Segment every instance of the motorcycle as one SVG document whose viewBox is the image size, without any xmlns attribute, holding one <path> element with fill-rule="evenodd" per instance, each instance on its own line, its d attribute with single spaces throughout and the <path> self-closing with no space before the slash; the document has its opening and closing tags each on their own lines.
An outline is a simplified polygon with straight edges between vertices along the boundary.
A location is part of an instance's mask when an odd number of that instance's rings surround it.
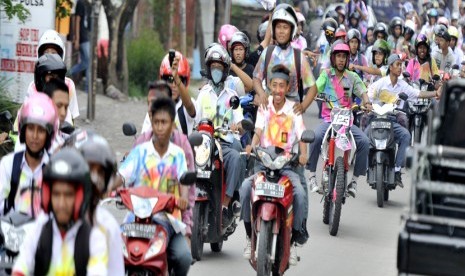
<svg viewBox="0 0 465 276">
<path fill-rule="evenodd" d="M 372 188 L 377 190 L 377 203 L 378 207 L 383 207 L 384 201 L 388 201 L 389 197 L 389 191 L 396 189 L 395 178 L 395 160 L 397 149 L 396 143 L 393 130 L 393 117 L 400 112 L 405 113 L 407 95 L 401 93 L 398 98 L 393 99 L 391 103 L 386 103 L 382 106 L 378 104 L 373 104 L 372 114 L 374 115 L 370 122 L 370 129 L 368 135 L 370 141 L 369 160 L 367 175 L 367 181 Z"/>
<path fill-rule="evenodd" d="M 236 210 L 236 206 L 240 206 L 239 194 L 237 190 L 233 196 L 228 207 L 229 210 L 234 210 L 232 218 L 232 223 L 224 229 L 222 225 L 223 220 L 222 213 L 222 201 L 225 196 L 226 190 L 226 181 L 219 138 L 223 134 L 236 134 L 236 132 L 229 130 L 226 115 L 239 107 L 239 98 L 235 96 L 230 98 L 230 107 L 223 117 L 223 124 L 216 127 L 211 119 L 201 119 L 196 129 L 196 131 L 189 136 L 189 141 L 200 138 L 202 142 L 200 146 L 194 146 L 194 151 L 196 171 L 197 175 L 195 204 L 193 212 L 194 224 L 192 229 L 191 244 L 192 257 L 198 261 L 202 259 L 204 243 L 210 243 L 211 250 L 214 252 L 222 251 L 223 241 L 227 240 L 229 236 L 233 234 L 237 226 L 236 221 L 240 214 L 240 210 Z M 247 130 L 253 130 L 253 123 L 246 119 L 242 123 L 243 128 Z M 217 123 L 220 121 L 217 115 Z"/>
<path fill-rule="evenodd" d="M 171 214 L 176 209 L 176 201 L 174 195 L 160 192 L 146 186 L 141 186 L 133 188 L 124 188 L 117 191 L 115 196 L 104 199 L 98 204 L 103 205 L 114 202 L 117 208 L 121 209 L 125 209 L 131 212 L 135 215 L 135 221 L 122 224 L 123 255 L 125 265 L 126 275 L 171 275 L 168 265 L 167 247 L 169 243 L 170 227 L 176 232 L 182 232 L 183 224 Z M 179 182 L 184 185 L 189 185 L 194 183 L 196 178 L 195 173 L 189 172 L 182 175 Z"/>
<path fill-rule="evenodd" d="M 345 202 L 348 196 L 347 189 L 347 174 L 351 163 L 354 158 L 356 150 L 356 144 L 350 129 L 353 124 L 353 113 L 351 109 L 346 108 L 334 107 L 333 104 L 338 99 L 332 99 L 324 94 L 319 94 L 316 99 L 317 101 L 326 102 L 331 109 L 331 124 L 324 136 L 321 148 L 322 157 L 324 161 L 322 182 L 324 202 L 323 211 L 323 223 L 329 224 L 329 233 L 333 236 L 337 235 L 340 219 L 342 206 Z"/>
<path fill-rule="evenodd" d="M 292 184 L 287 176 L 282 176 L 279 172 L 282 168 L 288 165 L 295 165 L 298 155 L 294 150 L 290 153 L 278 147 L 271 146 L 266 148 L 257 147 L 251 155 L 261 162 L 265 168 L 265 170 L 257 174 L 252 185 L 251 203 L 252 205 L 252 219 L 251 256 L 250 263 L 257 272 L 257 275 L 282 275 L 289 267 L 288 263 L 290 254 L 291 239 L 293 220 L 293 188 Z M 314 141 L 315 136 L 312 130 L 307 130 L 302 134 L 301 141 L 306 143 L 310 143 Z M 299 145 L 297 140 L 292 147 Z"/>
<path fill-rule="evenodd" d="M 0 159 L 4 156 L 11 152 L 13 152 L 14 148 L 14 142 L 9 135 L 10 131 L 12 131 L 13 127 L 12 116 L 10 112 L 8 111 L 4 111 L 0 113 Z"/>
<path fill-rule="evenodd" d="M 28 234 L 33 230 L 34 226 L 34 219 L 28 215 L 12 210 L 5 216 L 0 219 L 0 239 L 1 243 L 0 248 L 0 274 L 10 274 L 14 264 L 15 260 L 19 253 L 20 246 L 21 246 L 27 234 Z"/>
</svg>

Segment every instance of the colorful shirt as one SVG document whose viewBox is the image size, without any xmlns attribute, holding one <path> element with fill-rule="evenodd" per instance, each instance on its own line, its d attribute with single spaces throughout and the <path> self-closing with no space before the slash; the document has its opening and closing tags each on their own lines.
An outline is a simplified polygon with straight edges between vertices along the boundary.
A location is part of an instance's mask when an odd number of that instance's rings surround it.
<svg viewBox="0 0 465 276">
<path fill-rule="evenodd" d="M 349 61 L 349 63 L 362 66 L 368 66 L 367 58 L 362 54 L 360 53 L 355 54 L 357 55 L 351 55 Z M 360 70 L 355 70 L 355 71 L 359 77 L 363 80 L 364 73 Z"/>
<path fill-rule="evenodd" d="M 25 154 L 24 152 L 23 155 L 21 165 L 21 172 L 19 180 L 14 209 L 17 211 L 25 213 L 32 216 L 32 210 L 31 206 L 33 206 L 35 216 L 39 214 L 41 210 L 41 203 L 40 190 L 42 182 L 42 168 L 49 162 L 49 157 L 47 153 L 44 153 L 40 164 L 32 171 L 26 161 Z M 3 214 L 4 210 L 4 201 L 7 199 L 11 189 L 10 185 L 12 173 L 14 156 L 17 152 L 12 152 L 2 158 L 0 162 L 0 214 Z M 33 199 L 33 205 L 31 202 L 31 196 Z M 34 189 L 31 188 L 34 183 Z M 30 195 L 34 192 L 33 196 Z"/>
<path fill-rule="evenodd" d="M 418 57 L 410 60 L 406 68 L 406 73 L 407 71 L 410 75 L 411 80 L 416 82 L 420 79 L 422 79 L 428 82 L 431 81 L 433 76 L 435 75 L 439 75 L 439 72 L 435 59 L 433 58 L 430 59 L 431 63 L 427 61 L 422 64 L 418 61 Z"/>
<path fill-rule="evenodd" d="M 287 152 L 291 152 L 293 143 L 297 140 L 300 140 L 302 134 L 305 129 L 305 126 L 303 122 L 302 115 L 296 115 L 293 111 L 294 102 L 290 100 L 286 99 L 283 107 L 278 111 L 275 110 L 273 103 L 273 97 L 269 96 L 267 109 L 266 110 L 259 106 L 255 127 L 262 130 L 260 144 L 262 147 L 275 146 L 282 148 Z"/>
<path fill-rule="evenodd" d="M 407 95 L 409 100 L 416 100 L 420 94 L 420 90 L 414 88 L 407 84 L 404 80 L 398 79 L 396 84 L 392 85 L 391 81 L 390 76 L 386 76 L 377 81 L 368 87 L 368 96 L 370 100 L 374 103 L 378 104 L 389 103 L 394 103 L 397 98 L 397 95 L 403 92 Z"/>
<path fill-rule="evenodd" d="M 298 49 L 302 51 L 306 48 L 307 48 L 307 42 L 305 38 L 301 35 L 298 36 L 298 37 L 291 42 L 291 46 L 296 49 Z"/>
<path fill-rule="evenodd" d="M 270 58 L 267 70 L 267 74 L 266 87 L 269 87 L 272 73 L 272 68 L 276 65 L 281 64 L 290 70 L 290 91 L 287 93 L 286 97 L 296 102 L 300 102 L 298 91 L 298 82 L 296 72 L 296 67 L 294 55 L 294 50 L 291 46 L 284 49 L 278 46 L 275 46 Z M 299 58 L 301 58 L 300 67 L 300 78 L 301 76 L 304 91 L 315 84 L 314 78 L 308 60 L 302 52 Z M 264 79 L 266 53 L 269 48 L 267 50 L 263 51 L 257 64 L 254 71 L 254 78 L 259 79 L 262 83 Z"/>
<path fill-rule="evenodd" d="M 76 240 L 77 233 L 82 222 L 79 220 L 69 229 L 63 237 L 55 221 L 53 221 L 53 231 L 52 255 L 49 270 L 47 275 L 75 275 L 74 250 L 76 243 L 79 244 Z M 35 261 L 35 256 L 37 249 L 43 226 L 48 222 L 50 216 L 42 212 L 37 218 L 30 233 L 27 234 L 20 248 L 20 252 L 13 267 L 13 274 L 20 275 L 34 275 Z M 93 227 L 90 234 L 89 241 L 89 260 L 87 266 L 87 275 L 109 275 L 107 270 L 108 264 L 107 241 L 102 231 L 97 227 Z"/>
<path fill-rule="evenodd" d="M 354 94 L 361 99 L 363 93 L 366 93 L 366 87 L 358 75 L 354 72 L 346 70 L 341 78 L 337 76 L 334 68 L 323 70 L 316 82 L 318 93 L 324 93 L 331 100 L 335 100 L 332 104 L 336 107 L 341 107 L 350 108 L 352 103 L 352 94 Z M 330 122 L 331 120 L 330 116 L 331 110 L 328 104 L 324 103 L 322 107 L 322 116 L 325 122 Z"/>
</svg>

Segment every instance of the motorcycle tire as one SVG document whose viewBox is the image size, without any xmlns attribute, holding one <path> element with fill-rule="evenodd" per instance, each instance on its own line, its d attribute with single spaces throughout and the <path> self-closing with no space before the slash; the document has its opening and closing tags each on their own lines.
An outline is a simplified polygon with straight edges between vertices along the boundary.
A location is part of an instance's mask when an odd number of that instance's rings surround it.
<svg viewBox="0 0 465 276">
<path fill-rule="evenodd" d="M 192 228 L 191 245 L 191 250 L 192 258 L 198 261 L 202 260 L 203 252 L 204 240 L 203 233 L 203 229 L 205 222 L 205 212 L 206 204 L 202 202 L 196 202 L 194 208 L 193 213 L 194 223 Z"/>
<path fill-rule="evenodd" d="M 414 136 L 414 142 L 417 143 L 421 143 L 421 127 L 419 126 L 415 126 L 414 129 L 413 138 Z"/>
<path fill-rule="evenodd" d="M 220 252 L 222 251 L 223 241 L 222 239 L 221 241 L 214 243 L 210 243 L 210 247 L 213 252 Z"/>
<path fill-rule="evenodd" d="M 344 165 L 343 157 L 337 157 L 335 164 L 335 186 L 332 192 L 336 192 L 336 196 L 333 201 L 334 196 L 331 193 L 330 204 L 330 211 L 329 228 L 329 232 L 331 236 L 336 236 L 337 234 L 340 221 L 341 212 L 342 208 L 342 203 L 344 195 L 345 185 L 345 179 L 346 175 Z"/>
<path fill-rule="evenodd" d="M 378 207 L 382 208 L 384 203 L 385 194 L 384 194 L 386 189 L 383 181 L 384 177 L 384 165 L 382 164 L 377 164 L 376 171 L 376 181 L 377 199 L 377 203 Z"/>
<path fill-rule="evenodd" d="M 267 276 L 271 274 L 273 265 L 271 261 L 272 243 L 273 234 L 272 231 L 272 227 L 273 221 L 262 221 L 259 234 L 258 254 L 257 263 L 256 268 L 257 266 L 257 276 L 262 276 L 267 275 Z"/>
<path fill-rule="evenodd" d="M 324 198 L 323 213 L 323 223 L 327 225 L 328 223 L 329 225 L 330 207 L 330 198 L 329 196 L 325 196 Z M 334 177 L 333 178 L 331 173 L 330 168 L 329 166 L 325 169 L 329 170 L 328 173 L 328 180 L 327 187 L 325 187 L 323 179 L 322 181 L 323 193 L 325 193 L 325 189 L 329 189 L 329 182 L 332 181 L 333 181 Z"/>
</svg>

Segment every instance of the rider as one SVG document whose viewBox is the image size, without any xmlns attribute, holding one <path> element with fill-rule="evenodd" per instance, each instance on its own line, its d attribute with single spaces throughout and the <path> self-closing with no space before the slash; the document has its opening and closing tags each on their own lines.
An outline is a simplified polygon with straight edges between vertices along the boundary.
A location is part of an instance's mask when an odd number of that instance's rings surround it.
<svg viewBox="0 0 465 276">
<path fill-rule="evenodd" d="M 440 96 L 440 88 L 436 91 L 431 92 L 429 91 L 421 91 L 410 86 L 403 80 L 398 78 L 402 72 L 402 62 L 401 57 L 397 54 L 391 54 L 388 59 L 388 67 L 389 65 L 388 73 L 389 75 L 380 79 L 376 82 L 369 86 L 368 93 L 369 99 L 375 103 L 380 103 L 384 100 L 403 92 L 408 95 L 410 100 L 414 100 L 418 98 L 431 98 Z M 395 162 L 395 181 L 398 186 L 403 187 L 401 175 L 401 169 L 405 163 L 405 156 L 406 150 L 410 143 L 411 137 L 409 132 L 406 128 L 402 126 L 396 121 L 393 125 L 393 130 L 395 139 L 399 145 Z M 368 133 L 370 128 L 369 124 L 365 132 Z"/>
<path fill-rule="evenodd" d="M 305 128 L 301 114 L 296 115 L 293 111 L 294 102 L 285 98 L 285 94 L 290 90 L 290 71 L 282 65 L 275 65 L 270 76 L 271 81 L 270 85 L 271 95 L 268 99 L 268 104 L 266 108 L 260 107 L 258 112 L 257 119 L 255 126 L 255 133 L 251 145 L 246 146 L 246 151 L 249 156 L 252 148 L 259 145 L 263 147 L 274 146 L 282 148 L 287 152 L 291 152 L 293 143 L 299 140 Z M 280 170 L 280 174 L 288 177 L 293 185 L 293 195 L 294 199 L 293 203 L 294 213 L 292 240 L 301 245 L 305 244 L 308 238 L 308 234 L 304 226 L 305 196 L 305 192 L 300 181 L 300 176 L 294 171 L 292 167 L 287 167 Z M 251 186 L 256 176 L 252 175 L 243 182 L 240 191 L 241 204 L 243 207 L 242 214 L 247 236 L 247 240 L 246 247 L 244 251 L 244 258 L 250 259 L 251 255 L 251 244 L 250 239 L 252 231 L 250 202 L 251 198 Z M 302 167 L 307 163 L 307 144 L 299 141 L 299 148 L 300 150 L 299 163 Z M 290 265 L 297 265 L 297 255 L 295 245 L 293 245 L 289 262 Z M 255 172 L 263 170 L 262 164 L 257 164 Z"/>
<path fill-rule="evenodd" d="M 50 158 L 50 162 L 45 166 L 41 194 L 41 205 L 44 211 L 40 213 L 30 233 L 26 236 L 13 269 L 13 275 L 17 276 L 30 275 L 107 275 L 108 259 L 108 242 L 100 228 L 93 227 L 85 220 L 86 212 L 89 206 L 92 194 L 89 172 L 89 167 L 79 152 L 71 148 L 61 150 Z"/>
<path fill-rule="evenodd" d="M 356 73 L 352 72 L 347 69 L 349 60 L 350 50 L 349 46 L 342 41 L 337 41 L 332 45 L 331 52 L 331 68 L 326 69 L 322 72 L 317 80 L 318 93 L 324 93 L 329 96 L 331 96 L 338 101 L 332 103 L 336 106 L 351 108 L 352 104 L 352 93 L 362 99 L 362 104 L 366 109 L 371 109 L 371 104 L 366 93 L 366 88 L 362 81 Z M 324 103 L 322 112 L 323 120 L 315 130 L 315 140 L 310 147 L 310 156 L 307 164 L 307 168 L 310 172 L 310 190 L 315 193 L 319 188 L 316 179 L 316 170 L 322 142 L 325 134 L 330 125 L 331 120 L 330 115 L 330 110 L 327 103 Z M 353 177 L 348 187 L 348 193 L 355 198 L 357 190 L 357 183 L 358 177 L 366 174 L 368 163 L 369 139 L 357 126 L 353 125 L 351 129 L 357 148 L 354 172 Z"/>
<path fill-rule="evenodd" d="M 122 249 L 121 231 L 118 223 L 112 214 L 106 209 L 99 206 L 99 202 L 107 192 L 108 186 L 113 180 L 117 167 L 117 160 L 111 148 L 106 139 L 92 131 L 85 130 L 81 129 L 70 136 L 66 141 L 67 145 L 78 149 L 88 164 L 90 171 L 90 177 L 92 185 L 92 197 L 90 203 L 89 210 L 90 224 L 102 230 L 108 242 L 108 275 L 124 275 L 124 263 Z"/>
<path fill-rule="evenodd" d="M 350 49 L 350 53 L 349 62 L 351 64 L 355 64 L 361 66 L 368 66 L 368 63 L 366 58 L 360 51 L 361 41 L 361 36 L 360 32 L 356 29 L 350 29 L 347 34 L 346 40 L 346 44 L 348 44 Z M 363 75 L 363 71 L 359 70 L 356 69 L 355 72 L 359 75 L 360 79 L 364 79 Z"/>
<path fill-rule="evenodd" d="M 19 118 L 20 142 L 25 144 L 25 150 L 11 153 L 3 157 L 0 162 L 0 213 L 5 215 L 13 208 L 17 211 L 25 213 L 34 216 L 40 213 L 40 194 L 39 190 L 42 182 L 42 169 L 49 160 L 48 150 L 57 131 L 58 127 L 58 116 L 54 105 L 51 99 L 46 95 L 42 93 L 32 94 L 24 103 L 19 113 Z"/>
<path fill-rule="evenodd" d="M 413 55 L 412 50 L 415 40 L 415 26 L 413 21 L 411 20 L 406 20 L 405 23 L 403 35 L 404 37 L 403 48 L 403 52 L 407 53 L 409 58 L 414 56 Z"/>
<path fill-rule="evenodd" d="M 186 158 L 182 149 L 174 144 L 170 141 L 172 130 L 175 126 L 175 105 L 172 99 L 162 97 L 154 101 L 151 105 L 151 118 L 153 129 L 153 137 L 152 139 L 133 148 L 121 165 L 118 171 L 112 190 L 117 188 L 123 184 L 125 187 L 140 186 L 149 186 L 161 192 L 174 194 L 176 198 L 178 209 L 174 214 L 180 220 L 179 210 L 183 211 L 187 208 L 188 204 L 187 200 L 179 195 L 179 185 L 171 185 L 172 182 L 178 180 L 187 171 Z M 187 275 L 192 261 L 192 258 L 188 244 L 181 232 L 173 234 L 172 227 L 167 227 L 170 237 L 167 252 L 170 269 L 174 269 L 175 275 Z"/>
<path fill-rule="evenodd" d="M 375 25 L 374 29 L 373 34 L 375 41 L 375 42 L 380 39 L 386 40 L 388 36 L 387 29 L 388 29 L 386 25 L 387 24 L 381 23 L 383 22 L 379 22 Z M 369 65 L 373 65 L 372 60 L 372 47 L 374 46 L 369 46 L 371 47 L 367 47 L 365 54 L 366 57 L 369 63 Z"/>
<path fill-rule="evenodd" d="M 69 89 L 65 82 L 58 78 L 52 78 L 47 84 L 43 92 L 50 97 L 55 105 L 57 110 L 60 124 L 61 126 L 64 123 L 68 112 L 69 100 Z"/>
<path fill-rule="evenodd" d="M 460 66 L 464 56 L 463 52 L 459 46 L 457 45 L 459 40 L 459 32 L 457 28 L 453 26 L 449 26 L 449 27 L 448 31 L 451 38 L 449 46 L 450 46 L 452 50 L 455 57 L 455 64 L 457 64 Z"/>
<path fill-rule="evenodd" d="M 390 45 L 391 51 L 393 53 L 399 53 L 403 52 L 403 48 L 402 48 L 404 41 L 403 32 L 404 34 L 404 22 L 401 18 L 397 16 L 390 20 L 389 29 L 390 34 L 387 40 Z"/>
<path fill-rule="evenodd" d="M 406 72 L 410 73 L 410 80 L 415 82 L 422 79 L 428 82 L 432 81 L 434 75 L 439 75 L 439 71 L 435 59 L 431 58 L 429 41 L 426 35 L 422 34 L 419 34 L 416 39 L 415 44 L 415 51 L 417 55 L 414 59 L 410 59 L 408 64 L 406 68 Z"/>
<path fill-rule="evenodd" d="M 437 42 L 437 47 L 433 49 L 432 53 L 432 57 L 435 59 L 439 69 L 445 71 L 449 71 L 455 63 L 455 58 L 454 54 L 452 50 L 449 46 L 451 38 L 446 28 L 445 30 L 440 29 L 436 34 L 435 38 Z"/>
<path fill-rule="evenodd" d="M 362 66 L 354 64 L 349 64 L 349 70 L 353 71 L 354 70 L 360 70 L 367 73 L 365 79 L 370 81 L 371 83 L 377 80 L 382 76 L 386 76 L 388 68 L 387 63 L 387 59 L 390 53 L 389 43 L 383 39 L 377 39 L 375 43 L 372 48 L 372 52 L 371 56 L 372 58 L 371 62 L 374 66 Z"/>
<path fill-rule="evenodd" d="M 338 23 L 332 18 L 326 18 L 323 22 L 321 28 L 323 33 L 320 37 L 317 42 L 317 49 L 320 54 L 320 59 L 319 63 L 323 65 L 323 64 L 327 64 L 329 62 L 329 58 L 330 48 L 332 44 L 335 40 L 335 34 L 338 27 Z M 304 52 L 307 54 L 307 51 Z"/>
<path fill-rule="evenodd" d="M 425 23 L 422 28 L 420 32 L 421 34 L 425 34 L 430 41 L 433 39 L 434 29 L 435 25 L 436 26 L 438 18 L 438 14 L 436 9 L 434 8 L 430 8 L 432 9 L 427 10 L 427 14 L 428 22 Z"/>
<path fill-rule="evenodd" d="M 305 23 L 306 22 L 305 18 L 300 12 L 296 12 L 298 25 L 298 30 L 296 36 L 292 42 L 291 41 L 291 46 L 302 51 L 303 50 L 307 48 L 307 41 L 303 35 L 303 34 Z"/>
</svg>

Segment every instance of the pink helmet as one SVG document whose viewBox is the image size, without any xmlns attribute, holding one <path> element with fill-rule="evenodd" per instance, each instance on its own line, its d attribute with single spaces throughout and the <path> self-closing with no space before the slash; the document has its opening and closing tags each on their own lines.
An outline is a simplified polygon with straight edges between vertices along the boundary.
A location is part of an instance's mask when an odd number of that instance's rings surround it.
<svg viewBox="0 0 465 276">
<path fill-rule="evenodd" d="M 333 67 L 335 67 L 335 54 L 342 52 L 342 53 L 346 53 L 347 57 L 346 68 L 348 67 L 349 63 L 350 47 L 342 40 L 336 40 L 331 47 L 331 52 L 330 59 L 332 68 Z"/>
<path fill-rule="evenodd" d="M 218 34 L 218 42 L 222 44 L 225 49 L 229 48 L 228 47 L 229 42 L 231 39 L 234 33 L 238 32 L 239 31 L 235 26 L 228 24 L 224 24 L 226 25 L 222 25 Z"/>
<path fill-rule="evenodd" d="M 297 18 L 297 22 L 300 23 L 305 23 L 306 20 L 303 14 L 299 12 L 296 12 Z"/>
<path fill-rule="evenodd" d="M 46 131 L 48 135 L 46 140 L 45 147 L 46 151 L 50 148 L 52 139 L 58 129 L 59 121 L 57 113 L 56 108 L 50 97 L 43 93 L 34 93 L 26 100 L 21 108 L 20 112 L 19 121 L 19 128 L 20 132 L 19 137 L 21 143 L 25 143 L 25 135 L 26 125 L 31 124 L 36 124 L 42 126 Z"/>
<path fill-rule="evenodd" d="M 443 26 L 449 27 L 449 21 L 446 17 L 442 16 L 443 17 L 439 17 L 437 23 L 440 24 L 445 25 Z"/>
</svg>

